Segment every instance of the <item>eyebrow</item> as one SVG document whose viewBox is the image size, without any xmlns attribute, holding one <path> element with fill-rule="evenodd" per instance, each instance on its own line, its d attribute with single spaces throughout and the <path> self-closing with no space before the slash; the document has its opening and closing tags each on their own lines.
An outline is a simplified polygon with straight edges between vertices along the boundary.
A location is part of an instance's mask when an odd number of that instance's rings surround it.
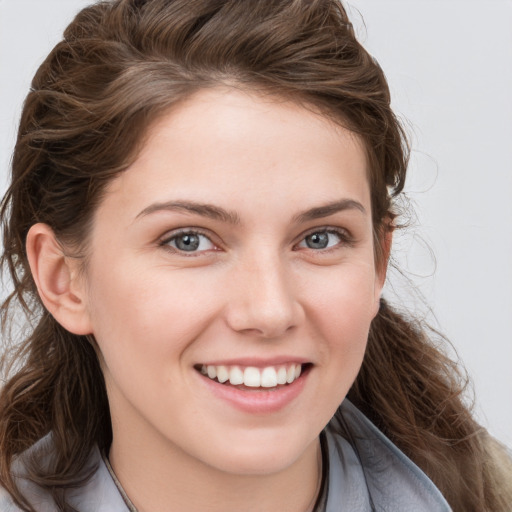
<svg viewBox="0 0 512 512">
<path fill-rule="evenodd" d="M 345 210 L 356 210 L 366 215 L 366 210 L 360 202 L 350 199 L 343 199 L 337 201 L 331 202 L 321 206 L 312 208 L 301 213 L 294 217 L 295 222 L 301 223 L 326 217 Z"/>
<path fill-rule="evenodd" d="M 154 203 L 143 210 L 135 217 L 138 218 L 162 211 L 180 211 L 197 214 L 201 216 L 225 222 L 236 225 L 240 223 L 240 217 L 236 212 L 227 210 L 217 206 L 205 203 L 200 203 L 192 201 L 168 201 L 170 202 Z M 301 223 L 329 216 L 344 210 L 357 210 L 366 215 L 366 210 L 360 202 L 350 199 L 343 199 L 320 206 L 312 208 L 300 213 L 293 218 L 294 222 Z"/>
<path fill-rule="evenodd" d="M 197 214 L 201 216 L 233 224 L 240 224 L 240 218 L 236 212 L 229 211 L 214 205 L 189 201 L 168 201 L 170 202 L 158 203 L 150 205 L 139 213 L 136 218 L 146 216 L 159 211 L 178 211 Z"/>
</svg>

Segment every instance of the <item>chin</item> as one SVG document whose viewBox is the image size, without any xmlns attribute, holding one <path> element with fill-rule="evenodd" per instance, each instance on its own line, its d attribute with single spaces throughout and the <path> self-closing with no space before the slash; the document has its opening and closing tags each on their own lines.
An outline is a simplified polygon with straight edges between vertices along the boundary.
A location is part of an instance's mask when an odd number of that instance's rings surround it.
<svg viewBox="0 0 512 512">
<path fill-rule="evenodd" d="M 276 474 L 288 468 L 304 457 L 316 453 L 318 435 L 314 436 L 313 440 L 291 439 L 289 434 L 285 436 L 287 440 L 283 440 L 283 436 L 262 436 L 248 434 L 250 439 L 237 442 L 232 442 L 220 453 L 208 453 L 209 464 L 226 473 L 251 476 Z"/>
</svg>

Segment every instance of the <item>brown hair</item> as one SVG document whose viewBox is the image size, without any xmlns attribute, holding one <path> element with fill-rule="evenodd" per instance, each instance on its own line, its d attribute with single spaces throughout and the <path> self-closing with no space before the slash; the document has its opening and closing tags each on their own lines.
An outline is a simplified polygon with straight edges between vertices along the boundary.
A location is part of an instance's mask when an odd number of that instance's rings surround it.
<svg viewBox="0 0 512 512">
<path fill-rule="evenodd" d="M 37 72 L 24 106 L 12 164 L 12 180 L 1 207 L 4 243 L 3 263 L 8 269 L 15 288 L 2 307 L 4 333 L 8 334 L 14 306 L 19 303 L 33 326 L 15 352 L 0 400 L 0 482 L 24 510 L 32 511 L 9 471 L 14 458 L 50 431 L 55 447 L 51 467 L 31 467 L 29 477 L 52 494 L 61 510 L 72 510 L 65 502 L 64 490 L 82 484 L 90 475 L 83 470 L 93 444 L 107 451 L 112 436 L 106 392 L 93 341 L 65 331 L 41 305 L 30 273 L 24 244 L 29 227 L 40 221 L 49 225 L 60 240 L 79 251 L 86 249 L 91 218 L 107 183 L 134 160 L 150 124 L 171 106 L 203 88 L 224 84 L 256 89 L 311 105 L 354 131 L 364 140 L 369 160 L 372 209 L 378 264 L 382 239 L 393 218 L 393 198 L 403 190 L 408 154 L 405 136 L 390 107 L 389 87 L 379 66 L 357 41 L 344 8 L 337 0 L 253 0 L 249 10 L 245 0 L 117 0 L 98 3 L 80 12 Z M 424 328 L 402 317 L 383 301 L 372 326 L 365 360 L 349 397 L 434 480 L 455 510 L 502 511 L 512 502 L 512 487 L 506 480 L 505 460 L 498 464 L 500 450 L 472 418 L 462 399 L 463 384 L 455 366 L 436 348 Z"/>
</svg>

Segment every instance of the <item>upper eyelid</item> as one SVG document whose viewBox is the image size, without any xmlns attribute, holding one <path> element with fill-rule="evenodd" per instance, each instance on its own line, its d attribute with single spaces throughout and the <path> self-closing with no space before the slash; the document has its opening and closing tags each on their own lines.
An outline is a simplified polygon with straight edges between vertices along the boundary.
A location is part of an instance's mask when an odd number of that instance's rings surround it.
<svg viewBox="0 0 512 512">
<path fill-rule="evenodd" d="M 163 247 L 168 245 L 170 241 L 179 236 L 185 234 L 192 234 L 204 236 L 206 238 L 216 247 L 220 247 L 222 245 L 218 241 L 214 239 L 219 237 L 216 237 L 210 232 L 201 228 L 191 227 L 185 228 L 178 228 L 174 230 L 168 231 L 162 236 L 158 237 L 157 241 L 158 245 Z M 197 251 L 195 254 L 203 252 L 207 252 L 205 251 Z M 182 252 L 178 249 L 176 251 Z M 193 253 L 191 251 L 190 255 Z"/>
<path fill-rule="evenodd" d="M 211 240 L 213 244 L 212 235 L 209 231 L 202 228 L 194 227 L 187 227 L 185 228 L 178 228 L 171 230 L 167 231 L 162 235 L 158 237 L 158 242 L 166 242 L 182 234 L 195 234 L 204 236 Z"/>
<path fill-rule="evenodd" d="M 315 227 L 302 232 L 297 239 L 299 241 L 303 240 L 306 237 L 312 234 L 317 233 L 323 233 L 328 232 L 339 234 L 348 238 L 353 238 L 352 233 L 347 229 L 342 227 L 336 226 L 332 226 L 328 225 L 326 226 Z"/>
<path fill-rule="evenodd" d="M 328 225 L 321 225 L 323 226 L 318 226 L 308 229 L 304 232 L 303 236 L 308 236 L 306 235 L 310 233 L 321 232 L 333 231 L 336 232 L 344 232 L 349 233 L 348 229 L 340 226 Z"/>
</svg>

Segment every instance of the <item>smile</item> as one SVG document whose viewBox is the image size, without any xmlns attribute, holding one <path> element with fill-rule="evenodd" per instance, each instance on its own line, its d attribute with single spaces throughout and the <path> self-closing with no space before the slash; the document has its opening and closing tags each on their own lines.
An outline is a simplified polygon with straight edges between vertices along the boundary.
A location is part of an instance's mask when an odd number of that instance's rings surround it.
<svg viewBox="0 0 512 512">
<path fill-rule="evenodd" d="M 261 368 L 251 366 L 243 367 L 236 365 L 231 366 L 221 365 L 203 365 L 199 368 L 201 373 L 211 379 L 223 384 L 228 383 L 233 386 L 245 386 L 251 388 L 274 388 L 277 386 L 290 384 L 300 377 L 302 370 L 302 365 L 297 363 L 290 363 L 285 365 L 269 366 Z"/>
<path fill-rule="evenodd" d="M 194 366 L 200 380 L 212 396 L 245 413 L 261 415 L 276 413 L 283 410 L 300 396 L 308 380 L 314 365 L 310 362 L 288 361 L 276 361 L 274 365 L 269 362 L 254 363 L 239 361 L 229 364 L 198 364 Z"/>
</svg>

